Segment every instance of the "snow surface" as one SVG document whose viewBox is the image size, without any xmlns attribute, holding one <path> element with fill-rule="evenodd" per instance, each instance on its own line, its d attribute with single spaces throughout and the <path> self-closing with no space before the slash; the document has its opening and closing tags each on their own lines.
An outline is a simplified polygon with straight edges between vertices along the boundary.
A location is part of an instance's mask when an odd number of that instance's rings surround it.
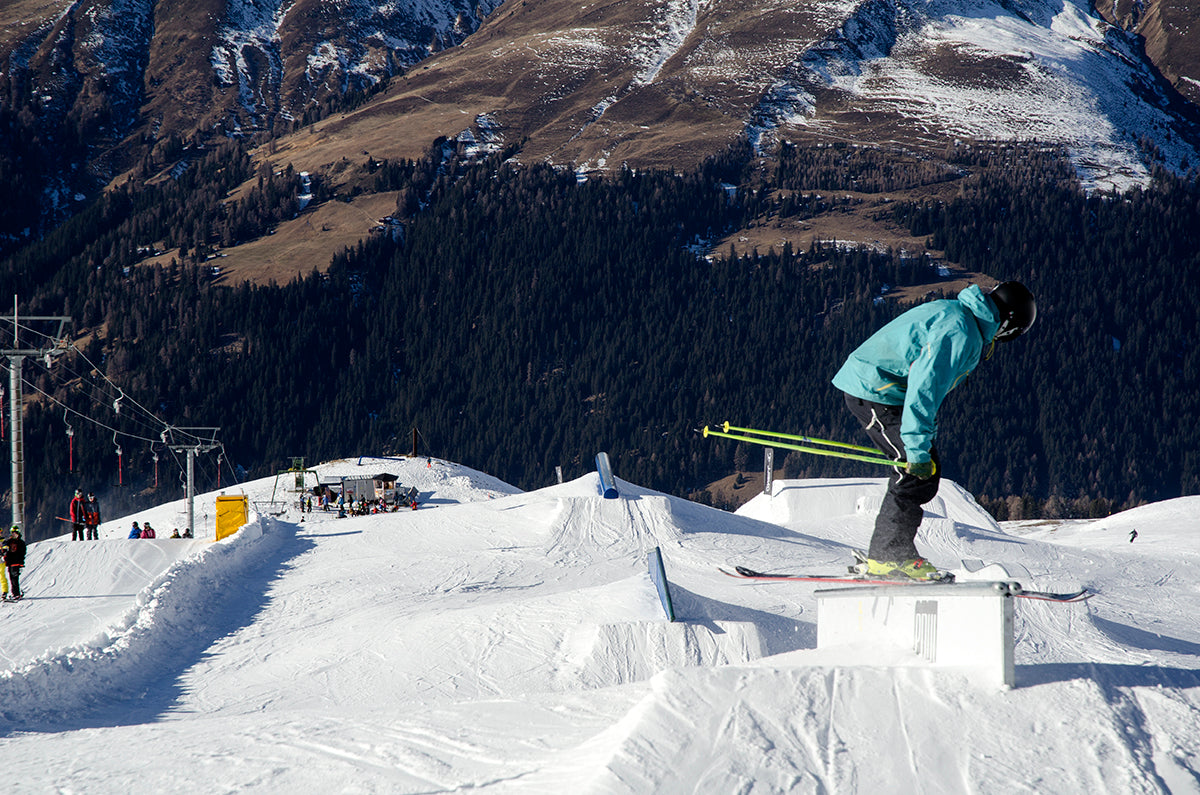
<svg viewBox="0 0 1200 795">
<path fill-rule="evenodd" d="M 602 499 L 595 474 L 527 493 L 464 467 L 439 460 L 363 458 L 320 465 L 322 479 L 392 472 L 421 492 L 420 510 L 343 519 L 318 511 L 301 517 L 271 477 L 241 486 L 259 513 L 248 527 L 223 542 L 124 539 L 130 520 L 150 520 L 160 532 L 183 524 L 183 501 L 104 524 L 99 542 L 70 542 L 66 536 L 30 544 L 23 602 L 0 607 L 0 753 L 9 790 L 17 792 L 243 791 L 380 792 L 952 792 L 1200 792 L 1200 590 L 1197 497 L 1167 501 L 1092 522 L 995 524 L 962 489 L 947 480 L 927 511 L 918 545 L 940 566 L 985 559 L 1029 572 L 1027 587 L 1089 586 L 1099 594 L 1084 604 L 1017 603 L 1017 687 L 1004 691 L 961 672 L 886 667 L 880 659 L 815 650 L 815 586 L 798 583 L 747 584 L 719 574 L 715 567 L 733 562 L 764 569 L 838 571 L 867 539 L 884 486 L 879 479 L 783 481 L 733 515 L 620 482 L 620 499 Z M 662 549 L 678 621 L 667 623 L 647 571 L 647 553 Z M 197 522 L 211 539 L 213 493 L 197 500 Z"/>
</svg>

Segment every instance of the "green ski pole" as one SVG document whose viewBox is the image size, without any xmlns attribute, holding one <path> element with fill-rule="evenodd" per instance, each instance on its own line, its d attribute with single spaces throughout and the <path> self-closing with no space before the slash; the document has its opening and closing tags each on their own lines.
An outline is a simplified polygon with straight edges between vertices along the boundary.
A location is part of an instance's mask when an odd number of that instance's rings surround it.
<svg viewBox="0 0 1200 795">
<path fill-rule="evenodd" d="M 752 434 L 792 440 L 801 442 L 857 451 L 876 456 L 880 454 L 876 448 L 798 435 L 734 426 L 727 421 L 723 425 L 723 431 L 727 433 L 734 431 L 746 434 Z"/>
<path fill-rule="evenodd" d="M 856 453 L 810 447 L 783 442 L 770 439 L 731 434 L 713 430 L 706 426 L 702 429 L 702 437 L 714 437 L 746 442 L 770 447 L 793 450 L 816 455 L 820 455 L 893 467 L 900 465 L 897 461 L 880 457 L 876 450 L 876 455 L 870 456 Z"/>
</svg>

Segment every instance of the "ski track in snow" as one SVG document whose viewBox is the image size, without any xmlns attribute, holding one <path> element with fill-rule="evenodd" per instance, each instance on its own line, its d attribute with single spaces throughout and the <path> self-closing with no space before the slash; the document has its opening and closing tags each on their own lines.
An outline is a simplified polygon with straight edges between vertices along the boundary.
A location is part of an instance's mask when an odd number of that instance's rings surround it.
<svg viewBox="0 0 1200 795">
<path fill-rule="evenodd" d="M 320 465 L 322 478 L 390 471 L 421 491 L 421 510 L 337 520 L 332 514 L 262 516 L 227 541 L 126 540 L 124 529 L 133 517 L 166 529 L 180 522 L 181 501 L 102 526 L 102 541 L 89 544 L 58 538 L 30 545 L 26 601 L 0 607 L 0 758 L 18 791 L 251 790 L 331 789 L 335 791 L 646 792 L 1197 792 L 1200 779 L 1200 632 L 1195 627 L 1200 581 L 1191 571 L 1200 551 L 1191 529 L 1200 498 L 1181 498 L 1091 522 L 997 524 L 950 480 L 927 509 L 918 545 L 943 568 L 969 560 L 998 561 L 1036 587 L 1089 586 L 1099 595 L 1077 606 L 1017 601 L 1017 687 L 1006 693 L 959 672 L 848 662 L 815 648 L 815 586 L 797 583 L 747 584 L 721 576 L 715 566 L 737 563 L 768 570 L 837 571 L 868 538 L 885 482 L 872 478 L 777 482 L 774 497 L 756 496 L 736 516 L 622 483 L 620 499 L 601 499 L 595 474 L 529 493 L 439 459 L 361 459 Z M 667 624 L 647 570 L 647 554 L 662 549 L 679 621 Z M 270 478 L 240 486 L 264 512 L 276 486 Z M 212 539 L 208 509 L 202 509 L 202 532 Z"/>
</svg>

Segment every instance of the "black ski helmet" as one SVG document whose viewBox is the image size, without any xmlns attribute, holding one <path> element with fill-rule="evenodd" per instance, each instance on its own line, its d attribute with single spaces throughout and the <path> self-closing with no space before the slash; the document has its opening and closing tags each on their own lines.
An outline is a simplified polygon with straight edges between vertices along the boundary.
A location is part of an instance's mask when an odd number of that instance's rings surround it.
<svg viewBox="0 0 1200 795">
<path fill-rule="evenodd" d="M 1022 283 L 1015 281 L 1007 281 L 998 285 L 990 291 L 989 295 L 998 309 L 1000 320 L 1000 326 L 994 338 L 997 341 L 1009 341 L 1022 335 L 1034 324 L 1037 314 L 1036 302 L 1032 294 Z"/>
</svg>

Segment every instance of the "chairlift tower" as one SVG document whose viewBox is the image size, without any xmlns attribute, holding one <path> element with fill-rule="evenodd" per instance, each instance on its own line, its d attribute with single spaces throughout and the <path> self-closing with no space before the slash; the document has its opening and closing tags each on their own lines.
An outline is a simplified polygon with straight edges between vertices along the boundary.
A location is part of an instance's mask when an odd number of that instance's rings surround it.
<svg viewBox="0 0 1200 795">
<path fill-rule="evenodd" d="M 194 476 L 194 465 L 195 457 L 198 453 L 211 451 L 220 448 L 221 444 L 215 440 L 220 428 L 216 427 L 194 428 L 183 428 L 169 427 L 162 433 L 162 439 L 168 448 L 175 452 L 186 453 L 186 489 L 187 511 L 187 529 L 195 538 L 194 506 L 195 491 Z"/>
<path fill-rule="evenodd" d="M 14 295 L 12 316 L 0 316 L 0 339 L 9 343 L 0 353 L 8 359 L 10 388 L 9 393 L 11 424 L 11 438 L 12 524 L 26 530 L 24 518 L 25 500 L 24 477 L 23 410 L 22 370 L 25 357 L 45 357 L 47 361 L 67 350 L 67 341 L 63 332 L 70 318 L 63 316 L 19 316 L 17 299 Z M 11 335 L 6 333 L 11 325 Z"/>
</svg>

